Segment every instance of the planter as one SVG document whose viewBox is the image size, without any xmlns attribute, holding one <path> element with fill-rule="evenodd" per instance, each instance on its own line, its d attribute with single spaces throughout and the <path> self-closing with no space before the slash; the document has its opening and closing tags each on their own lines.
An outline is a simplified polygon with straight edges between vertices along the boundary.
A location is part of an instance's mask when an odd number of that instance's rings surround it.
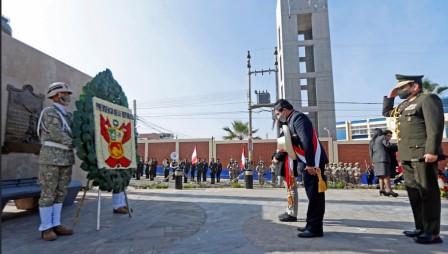
<svg viewBox="0 0 448 254">
<path fill-rule="evenodd" d="M 29 210 L 38 208 L 38 202 L 39 198 L 37 197 L 31 197 L 29 198 L 25 198 L 14 200 L 15 204 L 17 209 Z"/>
</svg>

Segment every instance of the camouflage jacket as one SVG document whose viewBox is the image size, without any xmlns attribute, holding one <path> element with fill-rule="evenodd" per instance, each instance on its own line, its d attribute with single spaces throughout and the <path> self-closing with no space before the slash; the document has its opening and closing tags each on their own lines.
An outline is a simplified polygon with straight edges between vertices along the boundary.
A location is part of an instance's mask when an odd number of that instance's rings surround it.
<svg viewBox="0 0 448 254">
<path fill-rule="evenodd" d="M 73 125 L 72 118 L 72 114 L 68 112 L 64 113 L 58 109 L 54 105 L 44 109 L 41 113 L 40 130 L 40 140 L 42 145 L 39 156 L 39 164 L 62 166 L 69 166 L 74 164 L 74 154 L 72 141 L 73 137 L 70 130 L 64 127 L 64 122 L 61 116 L 64 117 L 65 121 L 71 129 Z M 45 145 L 46 141 L 52 142 L 66 146 L 71 149 L 63 149 L 56 147 Z"/>
</svg>

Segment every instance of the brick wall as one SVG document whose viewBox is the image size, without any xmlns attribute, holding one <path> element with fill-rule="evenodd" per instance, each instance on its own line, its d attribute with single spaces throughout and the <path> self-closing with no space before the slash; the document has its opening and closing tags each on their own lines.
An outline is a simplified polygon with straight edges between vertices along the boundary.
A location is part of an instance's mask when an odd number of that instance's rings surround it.
<svg viewBox="0 0 448 254">
<path fill-rule="evenodd" d="M 239 143 L 227 143 L 223 144 L 216 144 L 216 155 L 221 161 L 223 165 L 224 168 L 228 165 L 230 158 L 234 158 L 233 159 L 238 161 L 239 163 L 241 160 L 241 156 L 243 147 L 245 147 L 246 155 L 247 153 L 247 144 Z"/>
<path fill-rule="evenodd" d="M 359 162 L 364 169 L 365 161 L 370 164 L 370 159 L 368 149 L 368 141 L 363 141 L 359 142 L 337 142 L 337 155 L 336 162 Z M 247 155 L 247 144 L 243 143 L 218 143 L 216 145 L 216 157 L 221 159 L 224 166 L 227 166 L 230 158 L 240 161 L 243 147 L 245 147 L 246 157 Z M 190 159 L 195 145 L 196 145 L 199 158 L 209 158 L 209 145 L 208 141 L 186 142 L 179 141 L 179 154 L 181 159 L 187 158 Z M 170 140 L 162 143 L 148 143 L 148 158 L 152 157 L 156 157 L 159 162 L 170 156 L 171 152 L 175 151 L 175 141 Z M 276 149 L 276 141 L 270 142 L 254 143 L 254 161 L 257 162 L 261 159 L 269 163 L 272 154 Z M 329 152 L 329 141 L 321 141 L 325 151 L 330 158 L 333 156 Z M 144 156 L 144 144 L 140 143 L 138 146 L 138 154 Z M 445 154 L 448 154 L 448 142 L 443 142 L 443 149 Z M 439 162 L 439 168 L 444 168 L 448 160 Z"/>
<path fill-rule="evenodd" d="M 138 143 L 137 146 L 137 153 L 144 161 L 145 157 L 145 144 L 143 143 Z"/>
<path fill-rule="evenodd" d="M 338 143 L 338 161 L 341 162 L 358 162 L 362 165 L 365 165 L 365 159 L 370 164 L 370 160 L 368 148 L 368 143 L 363 144 L 356 144 L 350 143 L 346 144 L 342 143 Z"/>
<path fill-rule="evenodd" d="M 179 153 L 180 159 L 182 159 L 186 158 L 191 161 L 191 157 L 195 146 L 196 146 L 196 149 L 198 158 L 204 158 L 208 160 L 209 156 L 209 142 L 205 141 L 201 141 L 203 142 L 179 142 Z"/>
<path fill-rule="evenodd" d="M 149 143 L 148 146 L 148 159 L 152 158 L 156 158 L 159 164 L 161 164 L 164 159 L 166 158 L 170 159 L 170 154 L 175 151 L 175 142 L 168 142 L 164 143 Z"/>
<path fill-rule="evenodd" d="M 254 143 L 254 150 L 253 159 L 256 164 L 259 160 L 262 160 L 269 165 L 271 161 L 271 157 L 276 150 L 277 146 L 278 145 L 274 142 L 270 143 Z"/>
</svg>

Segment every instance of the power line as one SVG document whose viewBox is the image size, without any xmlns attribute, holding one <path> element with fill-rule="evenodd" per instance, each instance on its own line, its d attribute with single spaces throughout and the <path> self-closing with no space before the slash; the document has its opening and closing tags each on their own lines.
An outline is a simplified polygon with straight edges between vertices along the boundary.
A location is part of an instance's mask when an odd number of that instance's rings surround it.
<svg viewBox="0 0 448 254">
<path fill-rule="evenodd" d="M 137 119 L 137 120 L 141 122 L 146 126 L 160 133 L 164 133 L 164 132 L 168 133 L 179 134 L 186 137 L 192 137 L 188 135 L 180 132 L 175 132 L 171 130 L 165 128 L 152 122 L 145 120 L 142 118 L 138 116 Z"/>
<path fill-rule="evenodd" d="M 166 106 L 164 105 L 158 105 L 150 107 L 138 107 L 138 109 L 144 110 L 148 109 L 167 108 L 180 107 L 184 107 L 189 106 L 187 107 L 204 106 L 209 106 L 222 105 L 241 104 L 246 103 L 244 102 L 239 101 L 237 102 L 232 102 L 214 103 L 201 103 L 195 102 L 197 103 L 183 104 L 175 104 Z"/>
</svg>

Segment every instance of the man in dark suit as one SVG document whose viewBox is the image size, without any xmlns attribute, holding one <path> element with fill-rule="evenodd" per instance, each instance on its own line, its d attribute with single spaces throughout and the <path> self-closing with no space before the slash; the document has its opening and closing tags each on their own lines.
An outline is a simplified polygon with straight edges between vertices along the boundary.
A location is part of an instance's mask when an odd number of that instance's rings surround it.
<svg viewBox="0 0 448 254">
<path fill-rule="evenodd" d="M 304 173 L 304 184 L 306 193 L 309 200 L 306 222 L 306 227 L 297 229 L 303 232 L 298 234 L 298 237 L 306 238 L 319 237 L 323 237 L 323 220 L 325 209 L 325 192 L 319 192 L 318 186 L 319 180 L 318 173 L 325 180 L 324 171 L 325 165 L 328 161 L 328 157 L 318 139 L 317 133 L 308 117 L 304 113 L 294 110 L 293 106 L 286 100 L 280 99 L 274 104 L 275 116 L 280 123 L 287 124 L 290 130 L 293 148 L 299 160 L 305 164 Z"/>
<path fill-rule="evenodd" d="M 222 164 L 219 158 L 218 158 L 216 162 L 217 166 L 217 171 L 216 176 L 218 184 L 220 181 L 220 179 L 222 171 Z"/>
<path fill-rule="evenodd" d="M 203 160 L 202 173 L 202 181 L 205 182 L 206 182 L 207 178 L 207 174 L 209 166 L 206 160 L 206 159 Z"/>
</svg>

